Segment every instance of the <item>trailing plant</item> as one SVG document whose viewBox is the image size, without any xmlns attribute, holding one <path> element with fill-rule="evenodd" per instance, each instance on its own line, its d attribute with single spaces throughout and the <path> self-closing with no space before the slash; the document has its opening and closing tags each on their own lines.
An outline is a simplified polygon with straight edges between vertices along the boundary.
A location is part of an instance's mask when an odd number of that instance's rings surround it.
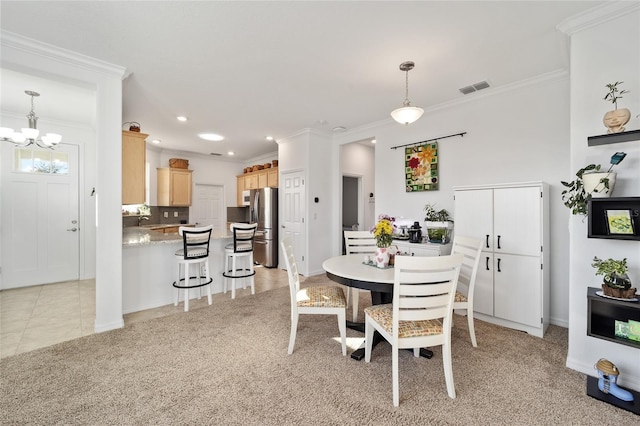
<svg viewBox="0 0 640 426">
<path fill-rule="evenodd" d="M 562 185 L 567 188 L 561 194 L 564 205 L 570 209 L 573 215 L 581 215 L 586 216 L 588 212 L 588 202 L 592 195 L 591 193 L 587 193 L 584 187 L 583 176 L 586 173 L 595 173 L 600 171 L 602 165 L 591 164 L 578 170 L 576 174 L 576 179 L 570 182 L 565 181 L 561 181 Z M 612 168 L 619 163 L 626 157 L 626 153 L 622 152 L 616 152 L 611 158 L 610 163 L 611 165 L 606 173 L 611 172 Z M 606 193 L 610 189 L 608 175 L 599 181 Z"/>
</svg>

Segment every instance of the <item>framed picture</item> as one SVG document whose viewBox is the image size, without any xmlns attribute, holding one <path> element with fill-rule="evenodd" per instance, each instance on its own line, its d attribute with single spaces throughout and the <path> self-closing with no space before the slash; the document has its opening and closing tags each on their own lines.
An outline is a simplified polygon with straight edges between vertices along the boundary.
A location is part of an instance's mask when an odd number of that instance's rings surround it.
<svg viewBox="0 0 640 426">
<path fill-rule="evenodd" d="M 420 145 L 413 146 L 405 149 L 404 163 L 405 181 L 405 188 L 406 192 L 428 191 L 439 190 L 438 147 L 437 141 Z"/>
<path fill-rule="evenodd" d="M 623 210 L 605 210 L 605 213 L 607 221 L 608 231 L 610 235 L 634 235 L 634 228 L 630 210 L 625 209 Z"/>
</svg>

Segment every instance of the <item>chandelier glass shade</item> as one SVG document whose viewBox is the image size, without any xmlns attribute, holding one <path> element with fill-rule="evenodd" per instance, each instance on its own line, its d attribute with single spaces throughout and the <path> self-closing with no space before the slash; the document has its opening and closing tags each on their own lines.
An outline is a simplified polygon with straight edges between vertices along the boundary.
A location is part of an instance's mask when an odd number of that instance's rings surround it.
<svg viewBox="0 0 640 426">
<path fill-rule="evenodd" d="M 40 96 L 39 93 L 31 91 L 24 91 L 27 95 L 31 96 L 31 110 L 27 116 L 29 128 L 21 128 L 20 132 L 14 131 L 14 129 L 6 127 L 0 127 L 0 140 L 10 142 L 22 147 L 25 147 L 33 144 L 43 148 L 47 148 L 51 149 L 61 142 L 63 136 L 53 133 L 48 133 L 38 138 L 40 134 L 37 128 L 37 122 L 38 118 L 35 114 L 34 109 L 34 97 Z"/>
<path fill-rule="evenodd" d="M 399 123 L 407 125 L 416 121 L 423 115 L 424 111 L 422 108 L 411 106 L 408 96 L 408 71 L 414 68 L 415 64 L 410 61 L 402 62 L 399 67 L 401 71 L 405 71 L 406 75 L 405 86 L 405 99 L 403 103 L 403 107 L 393 110 L 391 113 L 392 118 Z"/>
</svg>

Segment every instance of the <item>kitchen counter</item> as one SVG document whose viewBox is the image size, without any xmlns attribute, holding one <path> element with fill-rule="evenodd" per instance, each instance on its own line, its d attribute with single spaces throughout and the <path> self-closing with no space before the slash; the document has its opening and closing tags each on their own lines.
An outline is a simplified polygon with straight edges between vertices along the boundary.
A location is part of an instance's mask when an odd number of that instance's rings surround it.
<svg viewBox="0 0 640 426">
<path fill-rule="evenodd" d="M 169 228 L 177 226 L 195 226 L 193 225 L 179 225 L 169 224 L 163 225 L 157 224 L 155 225 L 148 225 L 137 227 L 127 227 L 123 228 L 123 247 L 132 246 L 166 244 L 170 244 L 182 242 L 182 237 L 177 233 L 164 233 L 153 229 Z M 212 234 L 211 241 L 219 239 L 230 238 L 233 235 L 224 230 L 224 234 Z"/>
<path fill-rule="evenodd" d="M 176 280 L 177 264 L 175 257 L 175 251 L 182 247 L 182 237 L 177 233 L 165 233 L 160 230 L 155 231 L 149 228 L 157 228 L 164 225 L 149 225 L 139 227 L 133 226 L 123 228 L 122 273 L 122 290 L 123 314 L 173 304 L 176 296 L 176 290 L 171 284 Z M 211 237 L 209 255 L 209 270 L 213 279 L 212 288 L 212 293 L 219 293 L 223 291 L 224 247 L 232 241 L 232 234 L 224 230 Z M 191 289 L 190 298 L 198 297 L 200 289 Z M 175 225 L 165 225 L 170 227 Z"/>
</svg>

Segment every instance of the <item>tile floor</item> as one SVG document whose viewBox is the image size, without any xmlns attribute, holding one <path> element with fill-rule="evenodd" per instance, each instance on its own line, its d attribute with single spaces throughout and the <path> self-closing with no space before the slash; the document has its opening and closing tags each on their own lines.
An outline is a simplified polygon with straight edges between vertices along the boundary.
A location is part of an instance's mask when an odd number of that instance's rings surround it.
<svg viewBox="0 0 640 426">
<path fill-rule="evenodd" d="M 0 358 L 15 355 L 94 333 L 95 307 L 95 280 L 82 280 L 0 291 Z M 256 293 L 288 285 L 287 274 L 285 270 L 256 267 L 255 286 Z M 177 307 L 172 304 L 153 309 L 128 314 L 124 316 L 125 325 L 136 322 L 183 312 L 183 306 L 181 302 Z M 207 307 L 207 298 L 191 300 L 190 310 Z M 244 289 L 236 289 L 236 298 L 251 295 L 250 288 Z M 214 295 L 214 300 L 231 299 L 231 291 Z"/>
</svg>

